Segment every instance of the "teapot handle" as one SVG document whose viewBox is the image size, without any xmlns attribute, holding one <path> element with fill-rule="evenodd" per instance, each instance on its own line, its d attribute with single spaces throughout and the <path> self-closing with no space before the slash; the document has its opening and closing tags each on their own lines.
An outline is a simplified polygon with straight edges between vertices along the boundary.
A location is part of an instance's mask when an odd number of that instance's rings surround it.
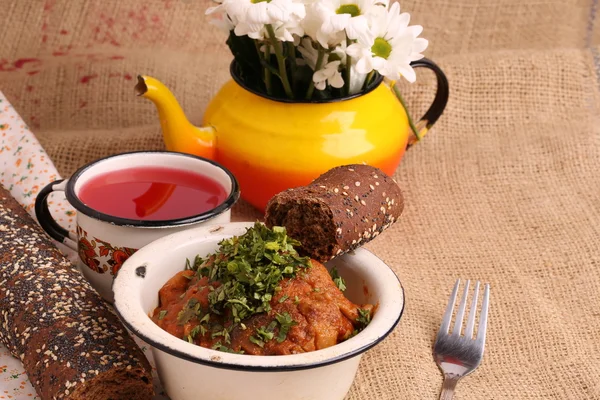
<svg viewBox="0 0 600 400">
<path fill-rule="evenodd" d="M 432 104 L 421 119 L 415 125 L 420 137 L 423 137 L 443 113 L 448 101 L 449 95 L 449 84 L 446 76 L 439 66 L 432 61 L 426 58 L 424 58 L 410 63 L 413 68 L 418 68 L 422 67 L 432 70 L 435 74 L 437 81 L 437 88 L 435 97 Z M 419 140 L 413 133 L 409 138 L 407 147 L 409 147 Z M 392 84 L 392 89 L 396 92 L 395 83 L 394 81 Z"/>
</svg>

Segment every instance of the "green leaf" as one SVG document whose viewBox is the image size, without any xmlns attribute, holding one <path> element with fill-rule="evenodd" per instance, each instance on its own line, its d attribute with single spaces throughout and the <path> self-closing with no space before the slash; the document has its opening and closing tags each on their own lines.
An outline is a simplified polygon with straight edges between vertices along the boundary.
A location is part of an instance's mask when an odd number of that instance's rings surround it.
<svg viewBox="0 0 600 400">
<path fill-rule="evenodd" d="M 277 313 L 275 318 L 280 325 L 279 332 L 277 339 L 277 343 L 281 343 L 286 339 L 288 331 L 292 326 L 297 325 L 297 322 L 293 319 L 289 313 L 285 312 L 281 314 Z"/>
<path fill-rule="evenodd" d="M 210 314 L 208 313 L 198 322 L 203 323 L 208 323 L 210 319 Z"/>
<path fill-rule="evenodd" d="M 267 342 L 273 339 L 274 335 L 273 331 L 268 329 L 268 327 L 267 327 L 261 326 L 263 327 L 258 328 L 256 332 L 259 337 L 265 342 Z"/>
<path fill-rule="evenodd" d="M 330 274 L 334 282 L 340 291 L 344 292 L 346 289 L 346 285 L 344 280 L 339 274 L 336 268 L 333 268 L 330 272 Z"/>
<path fill-rule="evenodd" d="M 187 323 L 191 319 L 196 316 L 197 310 L 198 312 L 200 308 L 200 304 L 196 298 L 190 298 L 182 310 L 178 314 L 177 321 L 179 325 L 183 325 Z"/>
<path fill-rule="evenodd" d="M 359 308 L 358 311 L 358 316 L 357 321 L 359 324 L 360 330 L 364 329 L 370 322 L 371 320 L 371 311 L 367 309 L 363 309 Z"/>
<path fill-rule="evenodd" d="M 253 336 L 250 336 L 249 338 L 250 342 L 251 342 L 257 345 L 262 348 L 264 347 L 265 343 L 265 342 Z"/>
<path fill-rule="evenodd" d="M 293 278 L 300 271 L 311 266 L 309 257 L 300 257 L 293 246 L 300 243 L 288 237 L 285 228 L 277 227 L 270 229 L 258 222 L 242 235 L 225 239 L 221 241 L 217 252 L 204 258 L 196 257 L 192 268 L 203 279 L 208 278 L 208 302 L 211 313 L 225 316 L 224 324 L 234 326 L 253 315 L 270 311 L 274 295 L 282 290 L 280 283 L 283 278 Z M 182 322 L 187 320 L 187 309 L 194 305 L 186 305 L 181 315 Z M 200 320 L 201 323 L 209 322 L 209 313 Z M 198 318 L 203 314 L 199 312 Z"/>
</svg>

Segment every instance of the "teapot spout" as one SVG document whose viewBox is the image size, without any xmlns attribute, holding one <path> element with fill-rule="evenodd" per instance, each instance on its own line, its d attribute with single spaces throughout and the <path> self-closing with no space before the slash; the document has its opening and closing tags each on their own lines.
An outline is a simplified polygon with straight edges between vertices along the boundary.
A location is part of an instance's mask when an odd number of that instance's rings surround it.
<svg viewBox="0 0 600 400">
<path fill-rule="evenodd" d="M 196 127 L 189 122 L 172 92 L 163 84 L 155 78 L 140 75 L 135 90 L 137 95 L 151 100 L 156 106 L 159 116 L 165 145 L 167 150 L 192 154 L 210 159 L 215 159 L 215 130 L 211 127 Z"/>
</svg>

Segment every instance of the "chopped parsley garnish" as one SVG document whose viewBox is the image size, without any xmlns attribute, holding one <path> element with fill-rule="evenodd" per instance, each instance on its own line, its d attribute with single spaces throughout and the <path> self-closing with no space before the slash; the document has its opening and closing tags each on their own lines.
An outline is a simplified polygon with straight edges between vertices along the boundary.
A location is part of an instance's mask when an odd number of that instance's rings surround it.
<svg viewBox="0 0 600 400">
<path fill-rule="evenodd" d="M 257 328 L 249 338 L 250 342 L 262 348 L 270 341 L 275 340 L 280 344 L 286 339 L 291 327 L 298 324 L 288 312 L 276 313 L 272 310 L 271 302 L 283 289 L 281 284 L 283 279 L 292 279 L 306 271 L 311 266 L 309 257 L 301 257 L 294 248 L 301 244 L 288 236 L 284 227 L 267 228 L 264 224 L 257 222 L 242 235 L 222 240 L 216 252 L 205 257 L 196 256 L 186 262 L 185 270 L 194 272 L 182 275 L 190 281 L 194 291 L 187 290 L 179 296 L 184 306 L 177 314 L 177 325 L 193 327 L 183 339 L 193 344 L 201 336 L 203 341 L 210 340 L 213 344 L 211 348 L 222 351 L 233 352 L 231 334 L 235 328 L 248 329 L 242 322 L 257 314 L 270 313 L 273 318 L 268 325 Z M 283 303 L 291 297 L 289 295 L 281 295 L 276 302 Z M 157 319 L 163 319 L 167 314 L 167 310 L 161 310 Z M 294 303 L 299 304 L 299 296 L 293 296 Z M 198 293 L 200 296 L 190 297 L 191 293 Z"/>
<path fill-rule="evenodd" d="M 290 314 L 286 312 L 281 314 L 277 313 L 275 318 L 280 325 L 279 329 L 279 333 L 277 337 L 277 342 L 282 343 L 286 339 L 288 331 L 292 326 L 297 325 L 297 321 L 293 320 Z"/>
<path fill-rule="evenodd" d="M 202 326 L 198 325 L 191 330 L 189 335 L 193 338 L 199 333 L 200 333 L 201 327 Z"/>
<path fill-rule="evenodd" d="M 253 336 L 250 336 L 249 338 L 250 342 L 251 342 L 257 345 L 262 348 L 264 347 L 265 343 L 265 342 Z"/>
<path fill-rule="evenodd" d="M 194 317 L 195 317 L 200 310 L 201 305 L 196 298 L 190 298 L 182 310 L 178 313 L 177 320 L 178 324 L 184 325 L 188 322 Z"/>
<path fill-rule="evenodd" d="M 344 280 L 339 274 L 336 268 L 333 268 L 330 272 L 330 274 L 334 282 L 340 291 L 344 292 L 346 289 L 346 285 Z"/>
<path fill-rule="evenodd" d="M 273 339 L 274 335 L 274 333 L 273 332 L 277 325 L 277 320 L 273 320 L 267 327 L 263 326 L 261 327 L 257 330 L 257 334 L 262 341 L 267 342 Z"/>
<path fill-rule="evenodd" d="M 371 319 L 371 311 L 367 309 L 363 309 L 359 308 L 358 311 L 358 316 L 357 321 L 360 325 L 360 328 L 363 329 L 370 323 Z"/>
<path fill-rule="evenodd" d="M 187 337 L 188 342 L 192 343 L 193 344 L 194 342 L 194 338 L 199 334 L 197 333 L 201 333 L 202 329 L 204 329 L 204 327 L 199 325 L 197 325 L 191 329 L 189 336 L 188 334 Z M 201 334 L 204 335 L 205 332 Z"/>
<path fill-rule="evenodd" d="M 262 338 L 264 342 L 270 341 L 274 337 L 274 333 L 273 332 L 269 332 L 263 327 L 262 327 L 257 330 L 257 335 L 261 338 Z"/>
<path fill-rule="evenodd" d="M 230 334 L 233 329 L 233 327 L 231 324 L 229 327 L 225 327 L 220 324 L 216 323 L 218 324 L 213 324 L 211 327 L 211 332 L 210 337 L 213 339 L 219 337 L 223 337 L 222 341 L 223 341 L 228 344 L 232 343 L 231 342 Z"/>
<path fill-rule="evenodd" d="M 241 350 L 239 352 L 225 346 L 220 343 L 222 342 L 216 342 L 211 348 L 211 349 L 226 352 L 237 354 L 243 354 L 244 352 L 245 351 Z"/>
<path fill-rule="evenodd" d="M 197 274 L 198 278 L 208 277 L 210 282 L 220 282 L 208 296 L 210 311 L 218 315 L 231 315 L 234 324 L 238 324 L 243 320 L 256 314 L 271 311 L 270 303 L 275 293 L 282 288 L 278 285 L 282 279 L 295 277 L 298 270 L 310 267 L 309 258 L 299 256 L 293 246 L 300 246 L 299 242 L 287 236 L 285 228 L 281 227 L 269 228 L 258 222 L 243 235 L 222 240 L 219 244 L 218 252 L 205 258 L 197 257 L 191 267 Z"/>
<path fill-rule="evenodd" d="M 358 326 L 356 327 L 348 338 L 354 337 L 355 336 L 359 333 L 370 323 L 371 319 L 371 310 L 358 308 L 357 311 L 358 311 L 358 315 L 357 320 Z"/>
<path fill-rule="evenodd" d="M 205 323 L 209 322 L 210 318 L 210 314 L 206 313 L 208 314 L 203 315 L 205 316 L 201 318 L 199 322 L 201 323 Z"/>
</svg>

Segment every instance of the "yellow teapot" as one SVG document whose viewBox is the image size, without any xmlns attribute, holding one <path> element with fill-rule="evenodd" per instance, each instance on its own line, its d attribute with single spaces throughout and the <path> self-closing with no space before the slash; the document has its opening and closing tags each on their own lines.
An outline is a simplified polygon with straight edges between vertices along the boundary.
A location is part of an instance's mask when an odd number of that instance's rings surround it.
<svg viewBox="0 0 600 400">
<path fill-rule="evenodd" d="M 388 85 L 379 78 L 363 92 L 334 100 L 291 101 L 273 98 L 250 90 L 237 74 L 234 61 L 231 67 L 232 79 L 223 86 L 207 107 L 203 121 L 203 127 L 195 127 L 188 121 L 173 94 L 159 80 L 146 76 L 138 76 L 136 93 L 153 101 L 157 108 L 167 150 L 193 154 L 216 161 L 230 170 L 239 181 L 242 198 L 262 211 L 271 197 L 282 190 L 307 184 L 324 172 L 336 166 L 354 163 L 364 163 L 378 167 L 390 176 L 394 173 L 407 147 L 418 139 L 413 135 L 405 109 L 394 93 L 394 82 Z M 422 59 L 412 63 L 413 67 L 423 67 L 433 70 L 437 79 L 437 92 L 431 107 L 416 125 L 419 136 L 423 136 L 441 115 L 447 103 L 449 92 L 447 79 L 441 69 L 430 60 Z"/>
</svg>

